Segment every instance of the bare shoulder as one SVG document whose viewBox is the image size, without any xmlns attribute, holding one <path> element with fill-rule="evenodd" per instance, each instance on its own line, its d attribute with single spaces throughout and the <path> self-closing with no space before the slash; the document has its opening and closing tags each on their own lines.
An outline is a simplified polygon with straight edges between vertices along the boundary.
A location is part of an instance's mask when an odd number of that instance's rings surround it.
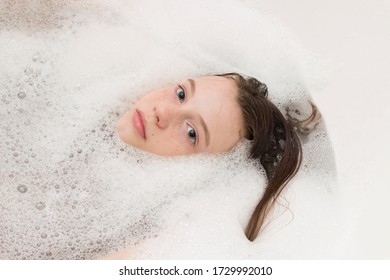
<svg viewBox="0 0 390 280">
<path fill-rule="evenodd" d="M 142 253 L 142 249 L 140 244 L 135 244 L 137 245 L 133 245 L 123 250 L 118 251 L 110 253 L 110 254 L 103 256 L 98 259 L 102 260 L 117 260 L 138 259 L 141 253 Z"/>
</svg>

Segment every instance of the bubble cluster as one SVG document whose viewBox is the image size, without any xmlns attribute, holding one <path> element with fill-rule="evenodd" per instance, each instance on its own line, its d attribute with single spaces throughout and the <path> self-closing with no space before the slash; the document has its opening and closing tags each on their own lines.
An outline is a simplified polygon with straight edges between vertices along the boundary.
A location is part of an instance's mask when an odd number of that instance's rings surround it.
<svg viewBox="0 0 390 280">
<path fill-rule="evenodd" d="M 115 123 L 138 97 L 153 89 L 205 74 L 235 71 L 254 76 L 268 85 L 270 97 L 280 108 L 306 102 L 309 96 L 297 71 L 298 66 L 295 54 L 301 51 L 278 24 L 239 1 L 230 0 L 222 5 L 208 1 L 201 2 L 171 0 L 160 3 L 139 0 L 135 6 L 132 1 L 69 1 L 4 1 L 0 3 L 0 52 L 0 65 L 8 65 L 0 70 L 0 185 L 0 203 L 2 210 L 0 217 L 0 259 L 94 259 L 135 244 L 144 244 L 143 258 L 282 258 L 287 256 L 282 249 L 304 257 L 310 253 L 302 249 L 300 235 L 305 237 L 307 248 L 312 248 L 308 227 L 315 228 L 315 213 L 298 220 L 292 230 L 282 229 L 282 240 L 271 244 L 266 238 L 250 246 L 243 233 L 247 222 L 266 185 L 266 177 L 258 162 L 246 159 L 250 143 L 245 140 L 229 153 L 215 156 L 199 155 L 188 157 L 160 158 L 129 147 L 120 141 L 115 132 Z M 333 202 L 332 184 L 334 176 L 333 155 L 325 127 L 323 123 L 304 142 L 304 160 L 301 175 L 296 178 L 303 185 L 296 189 L 298 199 L 287 199 L 296 216 L 316 212 L 324 222 L 331 223 L 336 206 L 318 199 L 319 194 L 326 196 Z M 310 201 L 313 196 L 317 211 L 294 202 Z M 192 10 L 179 25 L 177 21 L 185 10 Z M 287 213 L 287 221 L 280 223 L 279 230 L 292 221 Z M 298 108 L 303 115 L 311 112 L 306 108 Z M 319 182 L 329 182 L 325 189 Z"/>
</svg>

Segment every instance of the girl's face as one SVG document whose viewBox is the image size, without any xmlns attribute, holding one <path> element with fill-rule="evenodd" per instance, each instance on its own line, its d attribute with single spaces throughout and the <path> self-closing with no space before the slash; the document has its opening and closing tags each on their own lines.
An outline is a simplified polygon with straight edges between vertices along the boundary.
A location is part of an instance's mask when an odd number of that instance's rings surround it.
<svg viewBox="0 0 390 280">
<path fill-rule="evenodd" d="M 237 87 L 234 81 L 225 77 L 213 76 L 206 76 L 194 80 L 189 79 L 177 85 L 156 90 L 149 93 L 142 98 L 128 111 L 119 119 L 116 126 L 119 137 L 127 144 L 151 153 L 163 156 L 188 155 L 195 153 L 217 153 L 229 151 L 244 135 L 243 117 L 239 106 L 236 100 Z"/>
</svg>

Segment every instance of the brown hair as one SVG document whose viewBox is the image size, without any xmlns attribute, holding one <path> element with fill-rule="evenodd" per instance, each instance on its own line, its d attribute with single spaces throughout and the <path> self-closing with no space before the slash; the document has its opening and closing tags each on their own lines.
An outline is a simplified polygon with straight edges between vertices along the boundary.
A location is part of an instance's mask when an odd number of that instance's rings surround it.
<svg viewBox="0 0 390 280">
<path fill-rule="evenodd" d="M 237 99 L 242 111 L 246 131 L 245 138 L 251 140 L 252 144 L 250 151 L 250 157 L 259 160 L 265 171 L 268 181 L 266 188 L 250 219 L 246 228 L 245 234 L 250 241 L 254 240 L 262 229 L 266 218 L 278 197 L 287 184 L 296 174 L 300 166 L 302 159 L 302 149 L 300 140 L 297 133 L 300 132 L 308 134 L 319 123 L 320 115 L 314 104 L 310 102 L 312 109 L 312 113 L 306 120 L 299 120 L 291 116 L 289 107 L 286 110 L 286 119 L 281 112 L 271 101 L 267 99 L 268 93 L 267 86 L 256 79 L 252 77 L 246 77 L 237 73 L 226 73 L 216 75 L 231 78 L 236 82 L 238 89 Z"/>
</svg>

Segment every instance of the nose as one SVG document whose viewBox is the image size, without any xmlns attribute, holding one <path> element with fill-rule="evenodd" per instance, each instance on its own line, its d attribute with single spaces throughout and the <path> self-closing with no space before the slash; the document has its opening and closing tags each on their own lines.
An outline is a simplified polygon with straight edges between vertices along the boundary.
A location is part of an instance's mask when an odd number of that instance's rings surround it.
<svg viewBox="0 0 390 280">
<path fill-rule="evenodd" d="M 158 127 L 163 129 L 168 127 L 174 120 L 177 113 L 175 108 L 172 104 L 166 103 L 159 103 L 154 109 L 156 120 L 156 124 Z"/>
</svg>

